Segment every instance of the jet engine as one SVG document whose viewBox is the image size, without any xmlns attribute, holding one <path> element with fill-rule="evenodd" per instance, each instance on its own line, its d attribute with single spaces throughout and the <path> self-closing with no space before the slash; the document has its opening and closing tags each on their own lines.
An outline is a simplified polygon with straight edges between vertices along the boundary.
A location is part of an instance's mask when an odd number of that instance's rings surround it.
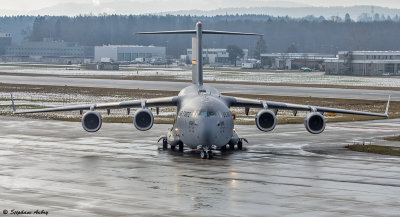
<svg viewBox="0 0 400 217">
<path fill-rule="evenodd" d="M 272 111 L 268 110 L 261 110 L 255 117 L 255 121 L 257 126 L 259 130 L 264 131 L 266 132 L 271 131 L 275 128 L 276 124 L 276 116 Z"/>
<path fill-rule="evenodd" d="M 326 124 L 326 122 L 325 117 L 321 114 L 317 112 L 312 112 L 314 113 L 310 113 L 305 119 L 304 124 L 307 131 L 313 134 L 319 134 L 323 132 L 325 128 Z"/>
<path fill-rule="evenodd" d="M 154 117 L 152 113 L 149 109 L 145 108 L 146 109 L 141 109 L 137 110 L 134 116 L 134 121 L 133 121 L 136 128 L 141 131 L 146 131 L 150 129 L 153 125 L 154 121 Z"/>
<path fill-rule="evenodd" d="M 102 117 L 99 112 L 94 111 L 90 111 L 86 113 L 85 113 L 83 117 L 82 118 L 82 125 L 84 129 L 88 132 L 96 132 L 101 128 L 102 124 Z"/>
</svg>

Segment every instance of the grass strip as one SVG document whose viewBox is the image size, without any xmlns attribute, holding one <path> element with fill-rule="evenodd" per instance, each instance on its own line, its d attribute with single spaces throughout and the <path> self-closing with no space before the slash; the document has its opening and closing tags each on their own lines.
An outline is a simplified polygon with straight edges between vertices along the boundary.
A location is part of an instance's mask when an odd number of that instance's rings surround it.
<svg viewBox="0 0 400 217">
<path fill-rule="evenodd" d="M 400 147 L 388 146 L 371 145 L 356 144 L 352 145 L 348 145 L 345 147 L 353 151 L 362 152 L 379 154 L 384 155 L 396 156 L 400 156 Z"/>
<path fill-rule="evenodd" d="M 395 136 L 393 137 L 389 137 L 384 139 L 384 140 L 389 141 L 400 141 L 400 136 Z"/>
</svg>

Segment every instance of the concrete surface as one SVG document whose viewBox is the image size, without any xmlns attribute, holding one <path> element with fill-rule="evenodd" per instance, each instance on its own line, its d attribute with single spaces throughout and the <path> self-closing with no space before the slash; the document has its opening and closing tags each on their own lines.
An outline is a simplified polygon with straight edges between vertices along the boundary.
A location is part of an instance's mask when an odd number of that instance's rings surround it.
<svg viewBox="0 0 400 217">
<path fill-rule="evenodd" d="M 213 160 L 200 160 L 198 152 L 185 149 L 184 153 L 160 149 L 157 139 L 167 131 L 168 125 L 156 125 L 148 132 L 138 132 L 132 124 L 103 124 L 103 128 L 96 134 L 85 133 L 80 123 L 37 120 L 14 117 L 0 117 L 0 217 L 3 210 L 46 210 L 49 216 L 400 216 L 400 158 L 348 151 L 342 146 L 358 141 L 375 144 L 390 144 L 382 141 L 382 137 L 400 134 L 400 119 L 344 123 L 330 123 L 322 135 L 312 135 L 306 132 L 303 125 L 280 125 L 271 133 L 260 132 L 255 126 L 237 126 L 239 135 L 249 140 L 245 150 L 223 153 L 216 152 Z"/>
</svg>

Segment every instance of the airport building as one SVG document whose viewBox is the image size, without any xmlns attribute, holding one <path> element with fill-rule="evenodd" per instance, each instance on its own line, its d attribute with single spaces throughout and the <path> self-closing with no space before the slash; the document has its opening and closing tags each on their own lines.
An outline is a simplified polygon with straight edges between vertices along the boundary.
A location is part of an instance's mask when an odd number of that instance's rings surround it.
<svg viewBox="0 0 400 217">
<path fill-rule="evenodd" d="M 56 41 L 48 40 L 37 42 L 30 41 L 28 42 L 24 42 L 20 45 L 10 46 L 6 48 L 6 55 L 11 56 L 31 56 L 52 57 L 84 57 L 88 58 L 89 57 L 93 57 L 93 47 L 85 46 L 80 46 L 78 43 L 72 42 Z"/>
<path fill-rule="evenodd" d="M 211 48 L 207 49 L 203 48 L 203 63 L 212 65 L 215 64 L 230 64 L 229 55 L 227 51 L 227 49 L 217 48 Z M 243 57 L 239 64 L 246 61 L 248 58 L 248 49 L 243 49 L 244 56 Z M 187 49 L 187 56 L 190 62 L 192 61 L 192 49 Z"/>
<path fill-rule="evenodd" d="M 333 58 L 325 60 L 325 68 L 326 74 L 335 75 L 354 75 L 369 76 L 392 75 L 400 75 L 400 51 L 340 51 L 335 59 Z"/>
<path fill-rule="evenodd" d="M 265 53 L 260 55 L 261 57 L 261 65 L 265 68 L 288 70 L 295 69 L 299 69 L 302 67 L 308 67 L 314 69 L 321 70 L 323 66 L 324 60 L 336 57 L 331 54 L 309 53 Z"/>
<path fill-rule="evenodd" d="M 5 53 L 5 51 L 6 47 L 11 46 L 12 40 L 12 34 L 10 33 L 0 33 L 0 55 L 6 54 Z"/>
<path fill-rule="evenodd" d="M 144 62 L 151 59 L 161 59 L 166 60 L 166 47 L 147 46 L 129 45 L 104 45 L 102 46 L 96 46 L 94 50 L 95 50 L 94 61 L 97 62 L 101 62 L 102 59 L 109 59 L 115 62 Z"/>
</svg>

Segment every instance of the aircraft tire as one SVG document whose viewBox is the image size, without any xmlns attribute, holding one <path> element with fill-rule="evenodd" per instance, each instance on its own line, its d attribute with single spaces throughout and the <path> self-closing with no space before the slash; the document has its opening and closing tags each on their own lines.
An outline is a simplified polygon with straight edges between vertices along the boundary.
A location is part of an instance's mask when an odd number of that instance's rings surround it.
<svg viewBox="0 0 400 217">
<path fill-rule="evenodd" d="M 175 150 L 175 146 L 172 146 L 171 144 L 171 150 Z"/>
<path fill-rule="evenodd" d="M 200 155 L 202 159 L 206 159 L 207 157 L 207 155 L 205 151 L 201 151 Z"/>
<path fill-rule="evenodd" d="M 227 150 L 227 149 L 226 145 L 225 145 L 221 147 L 221 151 L 223 152 Z"/>
<path fill-rule="evenodd" d="M 212 156 L 212 151 L 208 151 L 207 153 L 207 157 L 208 159 L 212 159 L 213 155 Z"/>
<path fill-rule="evenodd" d="M 239 141 L 237 145 L 238 149 L 238 150 L 242 150 L 243 146 L 243 142 L 241 141 Z"/>
<path fill-rule="evenodd" d="M 181 141 L 178 145 L 180 153 L 181 152 L 183 152 L 183 149 L 184 145 Z"/>
<path fill-rule="evenodd" d="M 230 150 L 235 150 L 234 144 L 229 144 Z"/>
<path fill-rule="evenodd" d="M 163 148 L 164 150 L 168 148 L 168 143 L 166 139 L 164 139 L 163 142 Z"/>
</svg>

